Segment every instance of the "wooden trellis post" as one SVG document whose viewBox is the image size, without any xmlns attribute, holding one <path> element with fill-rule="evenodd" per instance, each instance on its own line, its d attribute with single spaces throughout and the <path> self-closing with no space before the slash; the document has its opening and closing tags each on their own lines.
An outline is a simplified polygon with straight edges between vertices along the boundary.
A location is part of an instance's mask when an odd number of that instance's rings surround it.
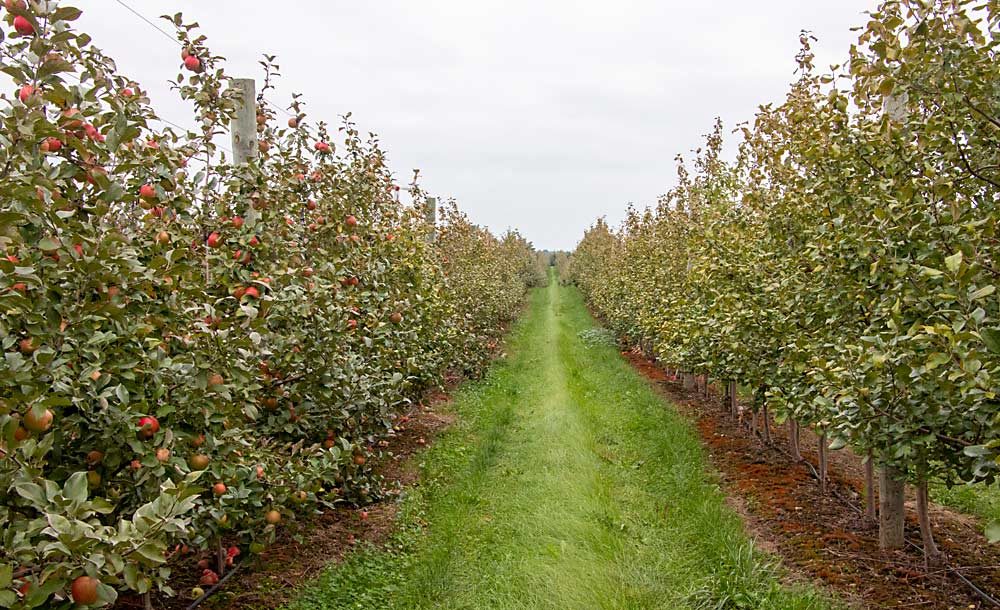
<svg viewBox="0 0 1000 610">
<path fill-rule="evenodd" d="M 257 157 L 258 151 L 257 138 L 255 79 L 239 78 L 231 80 L 231 88 L 239 91 L 240 99 L 235 116 L 231 122 L 231 129 L 232 147 L 235 165 L 244 164 Z"/>
<path fill-rule="evenodd" d="M 435 197 L 427 197 L 425 205 L 425 220 L 429 226 L 428 241 L 432 243 L 436 240 L 437 201 Z"/>
</svg>

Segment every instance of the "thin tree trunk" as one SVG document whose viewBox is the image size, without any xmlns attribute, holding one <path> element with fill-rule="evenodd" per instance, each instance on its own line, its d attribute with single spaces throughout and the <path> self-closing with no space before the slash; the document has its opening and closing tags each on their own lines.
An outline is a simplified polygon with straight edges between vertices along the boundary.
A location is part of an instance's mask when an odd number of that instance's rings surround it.
<svg viewBox="0 0 1000 610">
<path fill-rule="evenodd" d="M 788 419 L 789 438 L 792 450 L 793 458 L 798 462 L 802 461 L 800 446 L 799 424 L 793 417 Z"/>
<path fill-rule="evenodd" d="M 735 418 L 738 414 L 738 402 L 737 389 L 738 387 L 736 381 L 729 381 L 729 405 L 731 413 Z"/>
<path fill-rule="evenodd" d="M 765 443 L 770 444 L 771 442 L 770 421 L 768 410 L 768 408 L 765 403 L 761 410 L 763 439 Z"/>
<path fill-rule="evenodd" d="M 904 544 L 905 513 L 904 496 L 905 485 L 902 479 L 902 475 L 897 469 L 887 466 L 880 468 L 879 479 L 879 541 L 881 550 L 890 550 L 902 548 Z"/>
<path fill-rule="evenodd" d="M 819 472 L 820 478 L 821 492 L 825 495 L 827 492 L 827 438 L 824 430 L 819 436 L 818 443 Z"/>
<path fill-rule="evenodd" d="M 704 380 L 704 384 L 703 388 L 704 392 L 704 397 L 707 398 L 709 397 L 709 376 L 706 374 L 703 379 Z"/>
<path fill-rule="evenodd" d="M 875 495 L 874 472 L 874 465 L 872 456 L 869 452 L 865 465 L 865 517 L 869 522 L 874 524 L 877 520 L 877 507 Z"/>
<path fill-rule="evenodd" d="M 940 558 L 940 552 L 934 540 L 931 522 L 929 516 L 929 501 L 928 482 L 925 480 L 917 484 L 916 490 L 918 519 L 920 527 L 924 554 L 925 564 L 929 566 L 932 563 L 937 563 Z"/>
<path fill-rule="evenodd" d="M 227 553 L 221 538 L 218 539 L 217 554 L 217 570 L 219 578 L 225 574 Z"/>
</svg>

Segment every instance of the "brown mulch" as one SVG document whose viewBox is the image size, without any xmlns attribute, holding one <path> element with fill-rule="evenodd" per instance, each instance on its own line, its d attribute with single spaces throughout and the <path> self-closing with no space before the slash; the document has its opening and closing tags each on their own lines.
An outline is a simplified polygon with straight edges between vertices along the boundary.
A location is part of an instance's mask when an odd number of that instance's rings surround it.
<svg viewBox="0 0 1000 610">
<path fill-rule="evenodd" d="M 917 545 L 898 552 L 880 552 L 876 527 L 863 519 L 863 466 L 860 458 L 848 451 L 829 452 L 829 493 L 824 496 L 808 465 L 789 459 L 790 447 L 784 428 L 772 424 L 772 445 L 766 445 L 722 405 L 721 392 L 711 387 L 708 399 L 700 392 L 688 390 L 655 363 L 634 350 L 622 354 L 693 421 L 733 507 L 739 512 L 759 547 L 780 557 L 792 580 L 805 580 L 824 585 L 857 608 L 905 608 L 962 609 L 995 608 L 947 568 L 953 568 L 995 599 L 1000 598 L 1000 546 L 987 544 L 980 524 L 973 518 L 936 505 L 930 514 L 937 542 L 947 562 L 926 568 L 921 550 L 919 528 L 911 505 L 906 537 Z M 803 429 L 801 446 L 804 457 L 815 466 L 817 438 Z"/>
<path fill-rule="evenodd" d="M 254 608 L 262 610 L 278 608 L 289 602 L 297 587 L 320 574 L 329 564 L 338 562 L 361 542 L 380 544 L 386 541 L 393 530 L 398 506 L 396 500 L 402 489 L 415 483 L 419 475 L 417 461 L 413 457 L 433 442 L 434 438 L 454 422 L 454 417 L 436 409 L 449 399 L 446 393 L 434 393 L 406 413 L 397 426 L 398 432 L 389 439 L 389 446 L 383 449 L 385 456 L 373 469 L 382 479 L 386 491 L 384 499 L 364 508 L 340 507 L 309 517 L 298 517 L 280 529 L 275 542 L 259 555 L 251 557 L 244 547 L 241 558 L 248 558 L 214 595 L 209 597 L 199 608 L 224 609 Z M 184 610 L 192 604 L 190 592 L 202 574 L 197 562 L 208 557 L 208 553 L 189 556 L 172 566 L 171 586 L 179 594 L 175 597 L 153 596 L 153 607 L 159 610 Z M 142 600 L 134 596 L 122 596 L 114 607 L 121 610 L 143 608 Z"/>
</svg>

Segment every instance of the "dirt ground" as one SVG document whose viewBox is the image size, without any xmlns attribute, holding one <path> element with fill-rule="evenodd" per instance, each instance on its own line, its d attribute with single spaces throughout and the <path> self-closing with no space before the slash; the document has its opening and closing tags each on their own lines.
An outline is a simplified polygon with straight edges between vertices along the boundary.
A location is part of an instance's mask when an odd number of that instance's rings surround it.
<svg viewBox="0 0 1000 610">
<path fill-rule="evenodd" d="M 863 462 L 848 450 L 829 452 L 829 492 L 825 496 L 807 464 L 789 459 L 790 447 L 786 428 L 772 423 L 772 445 L 766 445 L 722 405 L 721 387 L 710 386 L 707 399 L 700 391 L 685 390 L 678 380 L 634 350 L 622 354 L 697 424 L 697 429 L 734 508 L 742 515 L 748 529 L 760 548 L 780 557 L 790 580 L 814 582 L 827 587 L 858 608 L 997 608 L 974 590 L 962 577 L 995 599 L 1000 598 L 1000 547 L 986 543 L 981 526 L 974 518 L 935 505 L 930 515 L 938 544 L 946 557 L 946 564 L 926 568 L 920 548 L 920 534 L 912 504 L 908 506 L 907 538 L 915 544 L 899 552 L 880 552 L 876 529 L 863 516 Z M 816 466 L 817 436 L 802 430 L 800 444 L 804 458 Z"/>
</svg>

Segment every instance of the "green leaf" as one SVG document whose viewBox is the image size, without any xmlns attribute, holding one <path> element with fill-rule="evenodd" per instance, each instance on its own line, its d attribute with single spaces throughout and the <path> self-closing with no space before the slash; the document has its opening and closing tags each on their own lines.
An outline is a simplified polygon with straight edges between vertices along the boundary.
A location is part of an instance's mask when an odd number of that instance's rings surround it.
<svg viewBox="0 0 1000 610">
<path fill-rule="evenodd" d="M 981 288 L 970 294 L 969 297 L 972 300 L 976 300 L 992 294 L 995 292 L 995 286 L 989 285 Z"/>
<path fill-rule="evenodd" d="M 969 457 L 981 457 L 986 455 L 990 453 L 990 449 L 983 445 L 974 445 L 972 446 L 968 446 L 963 449 L 964 454 Z"/>
<path fill-rule="evenodd" d="M 77 19 L 81 16 L 82 12 L 80 9 L 74 7 L 70 7 L 62 7 L 54 11 L 51 15 L 50 19 L 53 21 L 73 21 Z"/>
<path fill-rule="evenodd" d="M 954 254 L 945 258 L 945 262 L 947 269 L 953 273 L 957 273 L 960 267 L 963 260 L 963 255 L 962 251 L 959 251 Z"/>
<path fill-rule="evenodd" d="M 1000 541 L 1000 521 L 993 521 L 988 524 L 985 529 L 985 535 L 989 543 L 995 543 Z"/>
<path fill-rule="evenodd" d="M 1000 330 L 996 329 L 981 329 L 979 333 L 982 338 L 985 345 L 990 352 L 995 353 L 1000 353 Z"/>
<path fill-rule="evenodd" d="M 950 356 L 940 352 L 935 352 L 930 356 L 925 364 L 926 370 L 932 370 L 950 361 Z"/>
<path fill-rule="evenodd" d="M 63 495 L 73 502 L 80 504 L 86 502 L 88 495 L 88 484 L 85 472 L 74 472 L 67 480 L 63 488 Z"/>
<path fill-rule="evenodd" d="M 36 507 L 40 507 L 46 505 L 47 501 L 43 488 L 36 484 L 28 482 L 16 483 L 14 488 L 20 496 L 33 503 Z"/>
<path fill-rule="evenodd" d="M 12 580 L 13 568 L 11 564 L 3 563 L 5 564 L 0 564 L 0 589 L 5 589 L 11 586 Z"/>
<path fill-rule="evenodd" d="M 53 238 L 49 237 L 45 237 L 39 241 L 38 246 L 39 249 L 47 252 L 57 250 L 61 245 L 59 241 Z"/>
</svg>

